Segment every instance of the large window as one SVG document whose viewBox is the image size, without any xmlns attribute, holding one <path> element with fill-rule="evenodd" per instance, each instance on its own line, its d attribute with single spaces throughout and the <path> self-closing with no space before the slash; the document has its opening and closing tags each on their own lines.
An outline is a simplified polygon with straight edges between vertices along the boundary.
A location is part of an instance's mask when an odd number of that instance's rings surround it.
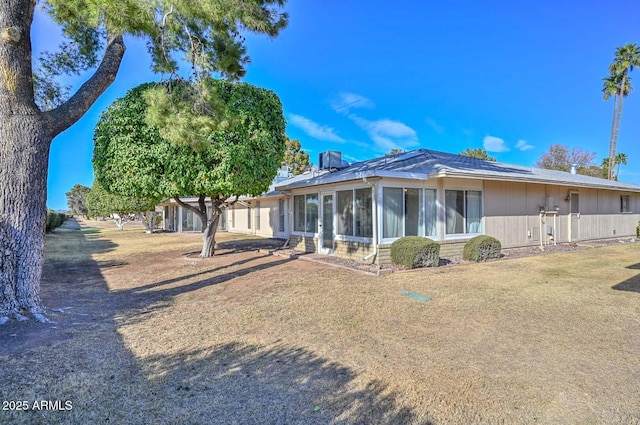
<svg viewBox="0 0 640 425">
<path fill-rule="evenodd" d="M 285 232 L 285 200 L 283 199 L 279 199 L 278 203 L 278 207 L 279 221 L 278 226 L 279 232 Z"/>
<path fill-rule="evenodd" d="M 294 231 L 312 233 L 317 233 L 318 215 L 318 195 L 316 192 L 315 194 L 299 195 L 294 196 Z"/>
<path fill-rule="evenodd" d="M 631 212 L 630 203 L 630 199 L 629 195 L 621 195 L 620 198 L 620 212 L 623 213 L 629 213 Z"/>
<path fill-rule="evenodd" d="M 434 236 L 436 233 L 436 225 L 437 219 L 436 212 L 435 189 L 395 188 L 383 187 L 383 238 L 396 238 L 404 236 Z"/>
<path fill-rule="evenodd" d="M 453 234 L 482 233 L 482 192 L 478 191 L 450 190 L 446 190 L 445 194 L 446 214 L 446 234 Z"/>
<path fill-rule="evenodd" d="M 372 192 L 368 187 L 363 189 L 349 190 L 337 192 L 337 218 L 338 224 L 336 233 L 340 235 L 362 237 L 372 237 L 373 231 L 372 208 Z"/>
</svg>

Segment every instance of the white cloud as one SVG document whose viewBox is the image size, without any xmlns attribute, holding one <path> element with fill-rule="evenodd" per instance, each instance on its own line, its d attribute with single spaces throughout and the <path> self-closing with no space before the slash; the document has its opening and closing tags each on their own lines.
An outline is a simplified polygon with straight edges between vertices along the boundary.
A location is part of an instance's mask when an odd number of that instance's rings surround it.
<svg viewBox="0 0 640 425">
<path fill-rule="evenodd" d="M 288 114 L 289 122 L 302 130 L 307 134 L 312 137 L 319 140 L 333 142 L 342 143 L 346 142 L 343 138 L 336 134 L 334 129 L 328 126 L 319 124 L 303 116 L 295 114 Z"/>
<path fill-rule="evenodd" d="M 506 145 L 504 140 L 500 138 L 488 135 L 483 139 L 483 146 L 486 151 L 491 152 L 505 152 L 510 150 Z"/>
<path fill-rule="evenodd" d="M 351 108 L 368 108 L 370 109 L 374 107 L 374 103 L 369 99 L 363 96 L 354 93 L 346 92 L 340 92 L 335 98 L 330 101 L 333 110 L 339 113 L 343 114 L 347 114 Z"/>
<path fill-rule="evenodd" d="M 395 149 L 405 149 L 415 146 L 419 143 L 416 131 L 402 122 L 386 119 L 371 121 L 362 118 L 352 114 L 348 116 L 359 126 L 368 133 L 369 137 L 373 140 L 379 150 L 385 152 Z"/>
<path fill-rule="evenodd" d="M 444 134 L 445 130 L 444 127 L 443 127 L 438 124 L 431 118 L 427 118 L 426 123 L 438 134 Z"/>
<path fill-rule="evenodd" d="M 526 151 L 534 148 L 534 146 L 530 144 L 529 144 L 524 140 L 520 139 L 516 144 L 516 149 L 520 150 L 521 151 Z"/>
</svg>

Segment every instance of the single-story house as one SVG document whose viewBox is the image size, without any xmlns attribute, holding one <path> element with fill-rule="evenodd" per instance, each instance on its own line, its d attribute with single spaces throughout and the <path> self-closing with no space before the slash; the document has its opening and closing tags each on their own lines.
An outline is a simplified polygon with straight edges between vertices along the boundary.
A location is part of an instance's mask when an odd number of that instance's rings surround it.
<svg viewBox="0 0 640 425">
<path fill-rule="evenodd" d="M 497 238 L 505 248 L 630 236 L 635 236 L 640 217 L 640 186 L 566 172 L 511 165 L 425 149 L 397 154 L 345 165 L 336 151 L 320 154 L 320 169 L 275 183 L 269 192 L 259 197 L 244 199 L 227 209 L 224 229 L 287 239 L 290 247 L 309 252 L 372 260 L 381 264 L 390 262 L 390 247 L 392 242 L 403 236 L 414 235 L 428 237 L 441 243 L 441 256 L 460 253 L 466 241 L 475 236 L 485 234 Z"/>
</svg>

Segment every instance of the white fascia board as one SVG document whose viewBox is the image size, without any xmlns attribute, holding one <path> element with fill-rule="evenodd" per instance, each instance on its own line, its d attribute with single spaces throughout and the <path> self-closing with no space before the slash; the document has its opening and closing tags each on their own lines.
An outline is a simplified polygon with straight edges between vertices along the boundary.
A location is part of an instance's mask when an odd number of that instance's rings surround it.
<svg viewBox="0 0 640 425">
<path fill-rule="evenodd" d="M 511 176 L 501 176 L 481 174 L 471 173 L 441 172 L 436 175 L 432 175 L 432 177 L 443 177 L 460 178 L 477 179 L 499 181 L 504 181 L 524 183 L 528 183 L 547 184 L 561 186 L 567 186 L 587 188 L 598 189 L 634 192 L 640 192 L 640 187 L 629 187 L 601 184 L 593 184 L 563 180 L 556 180 L 540 178 L 528 176 L 519 177 Z"/>
</svg>

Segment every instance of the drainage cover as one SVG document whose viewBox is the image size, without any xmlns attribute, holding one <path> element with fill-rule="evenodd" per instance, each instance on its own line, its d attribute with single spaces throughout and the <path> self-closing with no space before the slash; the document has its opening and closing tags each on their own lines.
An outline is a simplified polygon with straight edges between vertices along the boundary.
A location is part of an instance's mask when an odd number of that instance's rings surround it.
<svg viewBox="0 0 640 425">
<path fill-rule="evenodd" d="M 416 300 L 425 302 L 427 301 L 431 301 L 430 297 L 413 292 L 411 292 L 405 289 L 403 289 L 398 292 L 408 297 Z"/>
</svg>

